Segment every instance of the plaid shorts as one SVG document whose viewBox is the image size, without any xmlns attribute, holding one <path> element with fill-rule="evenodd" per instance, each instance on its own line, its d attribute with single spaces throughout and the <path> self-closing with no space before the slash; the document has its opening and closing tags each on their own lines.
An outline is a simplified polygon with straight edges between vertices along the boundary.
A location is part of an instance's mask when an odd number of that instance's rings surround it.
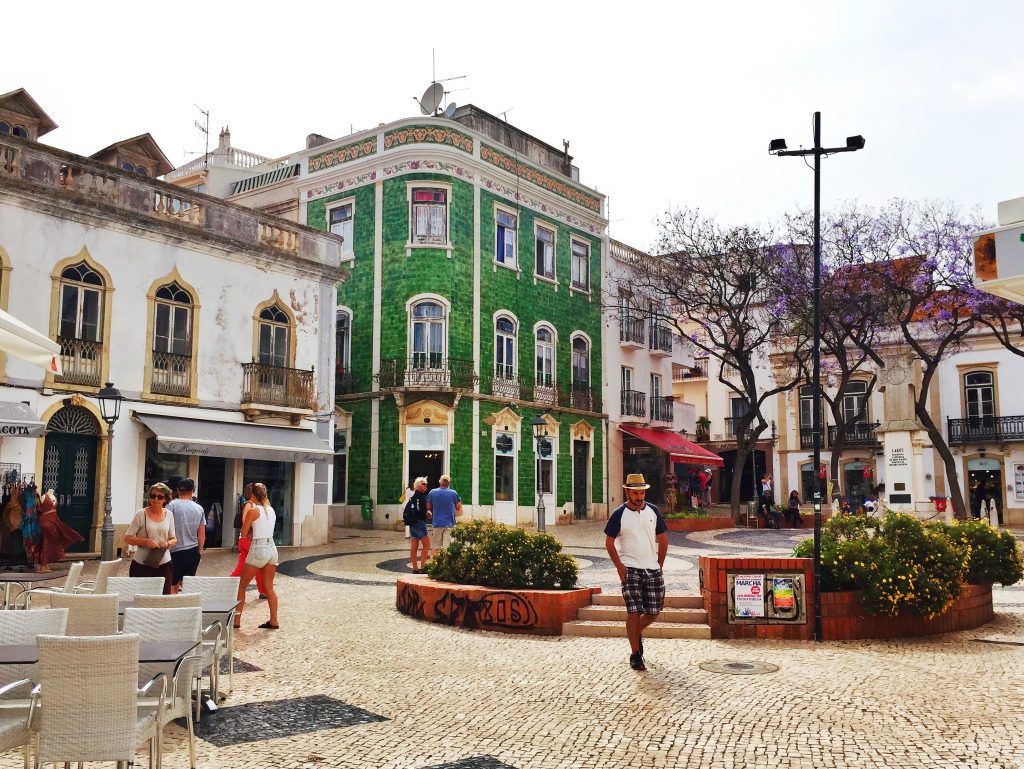
<svg viewBox="0 0 1024 769">
<path fill-rule="evenodd" d="M 661 612 L 664 603 L 665 589 L 663 574 L 660 569 L 645 569 L 626 567 L 626 579 L 622 583 L 622 592 L 627 612 L 631 614 L 648 614 L 655 615 Z"/>
</svg>

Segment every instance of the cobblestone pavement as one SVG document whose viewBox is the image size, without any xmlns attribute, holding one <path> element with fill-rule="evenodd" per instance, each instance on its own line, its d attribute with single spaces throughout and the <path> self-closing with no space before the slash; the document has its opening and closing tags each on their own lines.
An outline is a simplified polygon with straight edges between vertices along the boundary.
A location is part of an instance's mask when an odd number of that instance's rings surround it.
<svg viewBox="0 0 1024 769">
<path fill-rule="evenodd" d="M 923 640 L 829 643 L 667 640 L 645 641 L 649 671 L 637 674 L 628 667 L 628 647 L 623 639 L 530 637 L 464 630 L 417 622 L 396 612 L 394 580 L 408 570 L 406 541 L 400 533 L 350 529 L 346 538 L 321 548 L 282 551 L 280 631 L 258 630 L 268 612 L 252 592 L 236 640 L 236 655 L 259 670 L 235 674 L 235 689 L 218 712 L 204 715 L 197 744 L 199 767 L 263 768 L 384 767 L 391 769 L 539 769 L 604 767 L 939 767 L 943 769 L 1024 767 L 1024 741 L 1018 736 L 1024 707 L 1024 589 L 997 589 L 997 620 L 977 630 Z M 685 535 L 673 533 L 666 571 L 672 592 L 695 592 L 697 555 L 714 552 L 785 553 L 808 532 L 726 530 Z M 553 531 L 582 563 L 583 582 L 617 590 L 599 524 L 587 523 Z M 703 671 L 698 664 L 710 661 L 768 662 L 780 668 L 766 675 L 732 675 Z M 183 728 L 170 727 L 165 744 L 165 767 L 188 767 Z M 200 574 L 227 574 L 234 555 L 209 554 L 203 561 Z M 0 766 L 21 766 L 13 752 L 0 759 Z"/>
</svg>

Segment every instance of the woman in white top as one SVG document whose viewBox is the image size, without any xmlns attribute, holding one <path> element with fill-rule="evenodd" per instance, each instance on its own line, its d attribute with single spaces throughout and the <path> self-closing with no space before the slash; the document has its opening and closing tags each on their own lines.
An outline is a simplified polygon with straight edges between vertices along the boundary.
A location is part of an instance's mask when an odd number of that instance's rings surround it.
<svg viewBox="0 0 1024 769">
<path fill-rule="evenodd" d="M 255 483 L 252 488 L 253 504 L 247 506 L 244 512 L 241 533 L 242 538 L 250 537 L 251 543 L 250 548 L 242 569 L 237 597 L 240 602 L 234 620 L 234 627 L 240 627 L 247 587 L 258 572 L 262 579 L 264 592 L 267 598 L 270 614 L 269 621 L 258 626 L 262 629 L 278 629 L 278 600 L 274 586 L 274 578 L 278 562 L 278 553 L 273 537 L 276 520 L 276 513 L 268 502 L 268 494 L 266 486 L 261 483 Z"/>
<path fill-rule="evenodd" d="M 165 579 L 163 594 L 170 594 L 173 575 L 173 567 L 169 550 L 176 542 L 173 514 L 163 508 L 171 498 L 171 489 L 161 482 L 150 487 L 148 498 L 148 506 L 138 511 L 129 526 L 124 537 L 124 544 L 135 545 L 138 549 L 130 565 L 129 576 L 134 577 L 160 576 Z"/>
</svg>

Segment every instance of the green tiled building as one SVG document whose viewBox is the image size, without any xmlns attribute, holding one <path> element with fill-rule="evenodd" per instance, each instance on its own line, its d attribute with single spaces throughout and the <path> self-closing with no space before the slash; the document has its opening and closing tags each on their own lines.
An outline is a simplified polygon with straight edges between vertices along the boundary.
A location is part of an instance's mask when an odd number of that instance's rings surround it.
<svg viewBox="0 0 1024 769">
<path fill-rule="evenodd" d="M 580 184 L 569 155 L 470 105 L 457 110 L 452 121 L 439 116 L 401 121 L 309 149 L 299 156 L 299 221 L 343 236 L 352 277 L 337 291 L 336 450 L 333 490 L 335 524 L 356 522 L 364 497 L 372 500 L 376 525 L 400 524 L 400 496 L 411 478 L 426 474 L 432 488 L 442 472 L 450 475 L 469 515 L 525 525 L 536 521 L 538 478 L 550 526 L 560 514 L 602 518 L 606 513 L 606 423 L 602 407 L 601 280 L 607 244 L 604 196 Z M 534 438 L 536 417 L 545 419 L 547 438 Z"/>
</svg>

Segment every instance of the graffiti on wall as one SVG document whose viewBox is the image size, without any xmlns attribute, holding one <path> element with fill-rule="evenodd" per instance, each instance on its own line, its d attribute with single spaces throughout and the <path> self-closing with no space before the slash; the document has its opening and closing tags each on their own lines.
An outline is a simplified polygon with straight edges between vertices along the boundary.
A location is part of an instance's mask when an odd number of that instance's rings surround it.
<svg viewBox="0 0 1024 769">
<path fill-rule="evenodd" d="M 518 593 L 505 591 L 498 591 L 487 593 L 476 599 L 450 591 L 446 591 L 434 604 L 434 611 L 439 621 L 449 625 L 458 625 L 467 629 L 498 629 L 523 630 L 535 627 L 538 620 L 538 614 L 528 597 Z"/>
</svg>

